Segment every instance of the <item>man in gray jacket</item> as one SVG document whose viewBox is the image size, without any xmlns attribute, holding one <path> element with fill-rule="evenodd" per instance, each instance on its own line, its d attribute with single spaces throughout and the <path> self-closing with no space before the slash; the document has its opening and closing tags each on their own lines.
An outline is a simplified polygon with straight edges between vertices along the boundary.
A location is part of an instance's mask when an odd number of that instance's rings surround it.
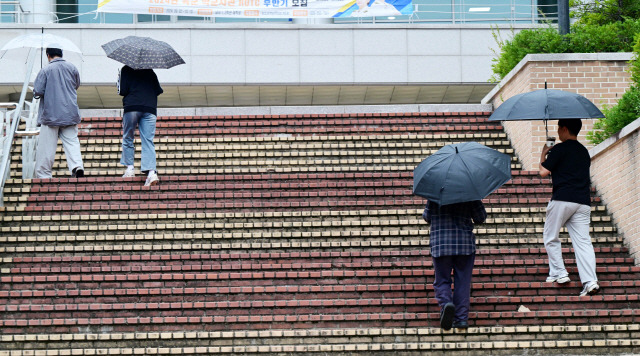
<svg viewBox="0 0 640 356">
<path fill-rule="evenodd" d="M 51 178 L 58 138 L 61 139 L 66 156 L 69 170 L 72 178 L 79 178 L 84 176 L 84 171 L 79 142 L 77 125 L 81 120 L 77 100 L 77 90 L 80 85 L 79 73 L 76 67 L 62 58 L 62 50 L 57 48 L 47 48 L 46 53 L 49 64 L 39 72 L 34 82 L 34 95 L 40 99 L 38 122 L 41 126 L 36 153 L 36 163 L 35 172 L 36 178 Z"/>
</svg>

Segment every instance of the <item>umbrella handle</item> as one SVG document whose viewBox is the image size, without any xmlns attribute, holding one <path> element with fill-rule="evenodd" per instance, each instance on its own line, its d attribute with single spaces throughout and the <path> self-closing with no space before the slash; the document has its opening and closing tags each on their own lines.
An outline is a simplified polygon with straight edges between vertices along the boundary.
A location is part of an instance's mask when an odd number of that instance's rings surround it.
<svg viewBox="0 0 640 356">
<path fill-rule="evenodd" d="M 547 121 L 549 120 L 544 120 L 545 127 L 545 131 L 546 135 L 545 139 L 549 137 L 548 130 Z"/>
</svg>

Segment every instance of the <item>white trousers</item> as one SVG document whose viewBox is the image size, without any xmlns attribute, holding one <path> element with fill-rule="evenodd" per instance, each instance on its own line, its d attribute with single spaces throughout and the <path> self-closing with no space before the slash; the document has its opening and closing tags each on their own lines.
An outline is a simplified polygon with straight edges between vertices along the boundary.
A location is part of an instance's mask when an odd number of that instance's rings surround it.
<svg viewBox="0 0 640 356">
<path fill-rule="evenodd" d="M 59 137 L 62 142 L 66 157 L 69 171 L 71 172 L 76 168 L 84 169 L 81 154 L 77 125 L 73 125 L 60 127 L 41 125 L 36 152 L 35 178 L 52 178 L 52 169 L 54 162 L 58 139 Z"/>
<path fill-rule="evenodd" d="M 550 201 L 547 207 L 546 214 L 546 218 L 543 235 L 544 243 L 549 259 L 549 276 L 560 277 L 568 275 L 562 258 L 561 243 L 559 239 L 559 232 L 562 227 L 566 225 L 573 246 L 579 274 L 581 282 L 584 284 L 588 282 L 597 281 L 596 270 L 596 260 L 594 250 L 589 233 L 590 215 L 591 210 L 589 206 L 572 202 L 558 201 Z"/>
</svg>

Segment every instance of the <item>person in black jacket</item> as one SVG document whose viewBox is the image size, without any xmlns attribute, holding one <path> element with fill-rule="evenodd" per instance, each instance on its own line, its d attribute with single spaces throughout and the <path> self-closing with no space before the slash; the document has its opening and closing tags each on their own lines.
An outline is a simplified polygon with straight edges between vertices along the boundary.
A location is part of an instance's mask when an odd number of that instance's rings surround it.
<svg viewBox="0 0 640 356">
<path fill-rule="evenodd" d="M 147 173 L 146 186 L 157 185 L 159 181 L 156 168 L 156 161 L 155 148 L 153 140 L 155 135 L 157 108 L 157 96 L 163 92 L 156 75 L 152 69 L 145 69 L 135 70 L 126 65 L 121 69 L 118 81 L 118 92 L 123 98 L 124 113 L 123 118 L 123 132 L 122 155 L 120 163 L 128 167 L 122 177 L 134 177 L 134 149 L 133 144 L 135 128 L 139 128 L 142 147 L 141 172 Z"/>
</svg>

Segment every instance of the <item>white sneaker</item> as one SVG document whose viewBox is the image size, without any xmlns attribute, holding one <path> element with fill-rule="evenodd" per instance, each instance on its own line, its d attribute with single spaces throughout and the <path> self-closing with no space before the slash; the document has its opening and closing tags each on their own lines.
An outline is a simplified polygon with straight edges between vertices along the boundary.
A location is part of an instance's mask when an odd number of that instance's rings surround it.
<svg viewBox="0 0 640 356">
<path fill-rule="evenodd" d="M 157 173 L 154 172 L 154 173 L 149 174 L 147 178 L 144 186 L 151 186 L 156 185 L 159 183 L 159 179 Z"/>
<path fill-rule="evenodd" d="M 595 295 L 596 294 L 600 291 L 600 288 L 596 280 L 592 282 L 589 282 L 585 284 L 583 289 L 579 296 Z"/>
<path fill-rule="evenodd" d="M 551 283 L 556 282 L 560 284 L 564 284 L 570 282 L 570 278 L 568 276 L 556 277 L 548 276 L 546 280 L 547 283 Z"/>
<path fill-rule="evenodd" d="M 133 169 L 127 169 L 123 175 L 122 177 L 125 178 L 131 177 L 135 177 L 135 170 Z"/>
</svg>

